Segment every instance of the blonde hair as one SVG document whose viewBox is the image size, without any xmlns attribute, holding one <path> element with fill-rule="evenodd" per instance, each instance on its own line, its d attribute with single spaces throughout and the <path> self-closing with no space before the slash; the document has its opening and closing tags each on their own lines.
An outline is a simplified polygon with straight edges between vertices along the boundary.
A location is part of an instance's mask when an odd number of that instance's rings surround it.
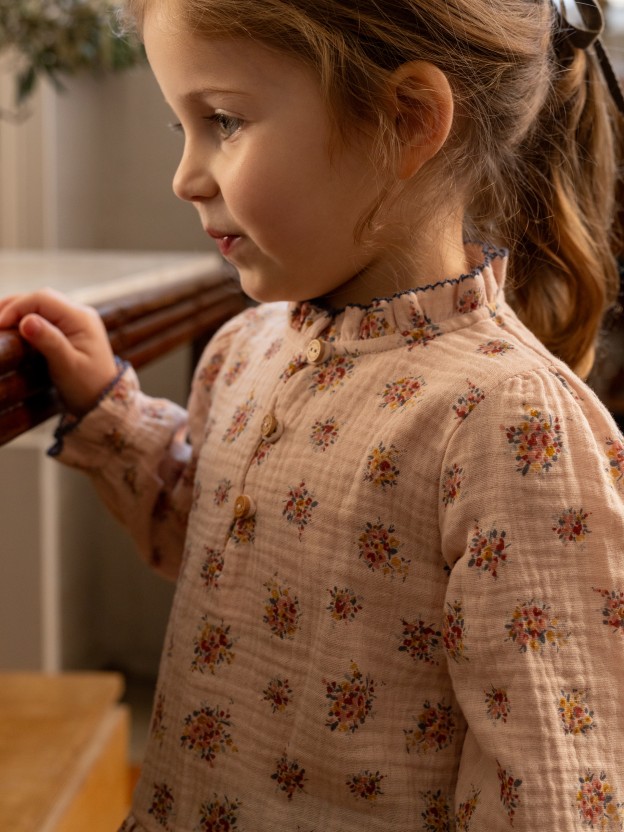
<svg viewBox="0 0 624 832">
<path fill-rule="evenodd" d="M 605 311 L 616 301 L 619 279 L 614 255 L 615 185 L 618 173 L 618 122 L 594 55 L 559 43 L 556 15 L 549 0 L 332 0 L 159 0 L 160 7 L 182 26 L 207 37 L 250 37 L 302 60 L 316 71 L 340 136 L 347 137 L 354 124 L 375 128 L 380 163 L 391 169 L 401 146 L 396 121 L 388 102 L 389 77 L 400 65 L 413 60 L 428 60 L 446 74 L 454 94 L 458 116 L 442 161 L 468 198 L 465 236 L 510 248 L 511 301 L 520 316 L 548 348 L 574 368 L 588 365 Z M 140 29 L 148 5 L 156 0 L 125 0 L 125 15 Z"/>
</svg>

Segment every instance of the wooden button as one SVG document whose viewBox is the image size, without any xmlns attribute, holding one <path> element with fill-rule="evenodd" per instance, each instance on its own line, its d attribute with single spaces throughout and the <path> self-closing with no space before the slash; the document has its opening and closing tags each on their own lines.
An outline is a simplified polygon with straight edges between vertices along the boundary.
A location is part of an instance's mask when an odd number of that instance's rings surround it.
<svg viewBox="0 0 624 832">
<path fill-rule="evenodd" d="M 331 344 L 320 339 L 313 339 L 308 345 L 306 352 L 306 358 L 309 363 L 316 364 L 322 363 L 329 359 L 332 353 L 332 349 Z"/>
<path fill-rule="evenodd" d="M 252 499 L 247 495 L 239 495 L 234 504 L 234 515 L 236 519 L 244 519 L 255 514 L 255 505 Z"/>
<path fill-rule="evenodd" d="M 278 427 L 278 421 L 274 414 L 268 412 L 264 417 L 262 421 L 261 428 L 261 434 L 263 438 L 267 439 L 273 435 L 276 431 Z"/>
</svg>

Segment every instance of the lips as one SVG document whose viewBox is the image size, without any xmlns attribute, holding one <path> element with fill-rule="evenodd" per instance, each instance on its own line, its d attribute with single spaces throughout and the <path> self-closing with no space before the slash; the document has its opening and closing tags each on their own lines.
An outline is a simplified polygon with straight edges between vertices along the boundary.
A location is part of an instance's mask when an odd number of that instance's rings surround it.
<svg viewBox="0 0 624 832">
<path fill-rule="evenodd" d="M 231 252 L 233 248 L 241 239 L 241 235 L 215 229 L 207 228 L 206 232 L 210 237 L 214 239 L 222 255 L 226 256 Z"/>
</svg>

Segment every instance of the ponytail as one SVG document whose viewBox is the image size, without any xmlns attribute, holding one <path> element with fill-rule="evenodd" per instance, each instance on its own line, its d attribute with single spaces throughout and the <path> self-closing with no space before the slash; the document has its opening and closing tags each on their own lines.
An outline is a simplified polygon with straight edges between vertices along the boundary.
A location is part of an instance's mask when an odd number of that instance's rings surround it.
<svg viewBox="0 0 624 832">
<path fill-rule="evenodd" d="M 540 115 L 519 150 L 515 190 L 510 195 L 509 211 L 501 229 L 513 252 L 510 264 L 510 280 L 513 291 L 512 300 L 520 317 L 548 348 L 582 375 L 587 375 L 593 362 L 596 341 L 605 312 L 618 299 L 619 277 L 616 258 L 621 239 L 621 224 L 618 219 L 615 193 L 621 159 L 622 117 L 615 107 L 603 80 L 594 52 L 562 44 L 559 48 L 568 54 L 553 54 L 554 70 L 548 97 Z"/>
</svg>

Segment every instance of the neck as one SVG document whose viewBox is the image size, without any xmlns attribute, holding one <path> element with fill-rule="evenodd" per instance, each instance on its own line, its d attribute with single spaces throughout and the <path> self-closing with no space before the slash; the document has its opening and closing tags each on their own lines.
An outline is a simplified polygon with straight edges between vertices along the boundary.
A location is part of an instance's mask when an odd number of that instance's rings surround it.
<svg viewBox="0 0 624 832">
<path fill-rule="evenodd" d="M 463 225 L 462 216 L 447 217 L 445 223 L 437 225 L 437 232 L 433 232 L 431 223 L 427 228 L 410 229 L 388 244 L 387 239 L 384 246 L 363 270 L 322 299 L 323 305 L 336 309 L 352 304 L 367 305 L 376 297 L 388 297 L 403 291 L 421 287 L 447 279 L 455 278 L 469 271 L 474 266 L 467 261 L 463 240 Z"/>
</svg>

